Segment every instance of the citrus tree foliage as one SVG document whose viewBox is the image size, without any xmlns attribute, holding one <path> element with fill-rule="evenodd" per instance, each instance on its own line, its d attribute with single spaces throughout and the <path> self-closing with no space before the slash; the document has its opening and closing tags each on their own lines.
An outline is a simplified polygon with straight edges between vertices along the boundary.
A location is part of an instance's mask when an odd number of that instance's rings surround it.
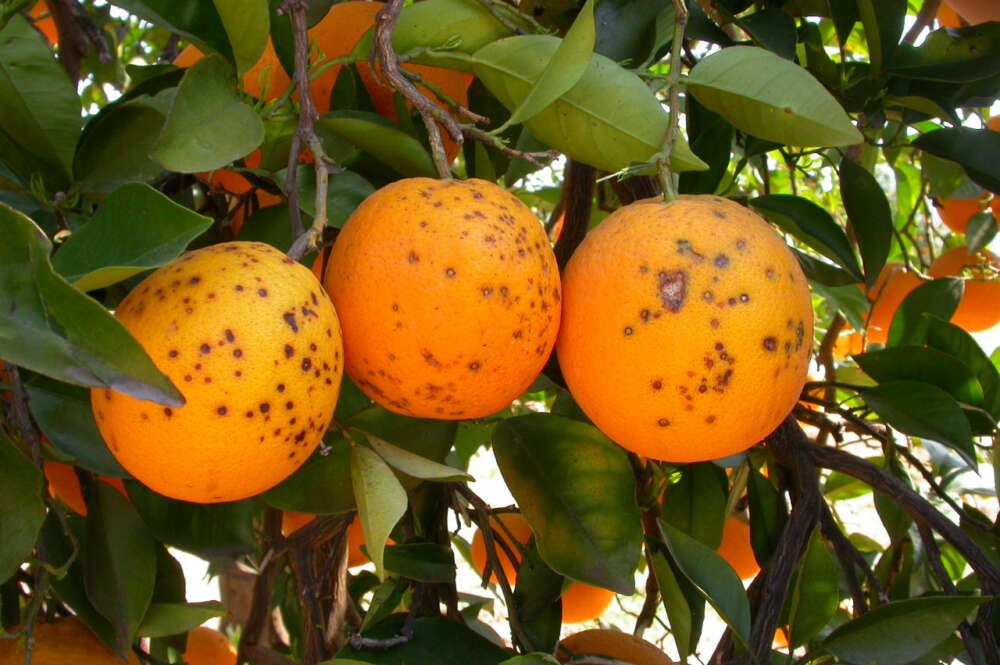
<svg viewBox="0 0 1000 665">
<path fill-rule="evenodd" d="M 267 0 L 2 0 L 0 15 L 0 624 L 19 640 L 38 622 L 76 613 L 109 648 L 154 663 L 179 662 L 188 630 L 228 611 L 238 628 L 240 660 L 257 663 L 553 664 L 573 587 L 644 598 L 633 628 L 685 662 L 999 663 L 1000 530 L 995 519 L 1000 458 L 994 448 L 1000 405 L 999 357 L 972 335 L 1000 318 L 996 256 L 976 254 L 994 239 L 1000 180 L 1000 134 L 983 126 L 1000 93 L 1000 22 L 937 18 L 938 0 L 673 1 L 669 0 L 418 0 L 401 9 L 395 24 L 376 35 L 373 21 L 321 28 L 340 3 Z M 168 409 L 183 407 L 184 396 L 111 313 L 140 279 L 189 250 L 235 239 L 268 243 L 322 272 L 338 229 L 370 193 L 403 177 L 441 176 L 449 164 L 455 176 L 486 179 L 510 190 L 541 217 L 562 267 L 586 232 L 616 208 L 667 189 L 731 198 L 761 214 L 788 243 L 809 280 L 814 307 L 813 372 L 793 413 L 765 440 L 735 457 L 687 465 L 643 459 L 614 444 L 591 423 L 570 394 L 554 357 L 526 394 L 492 417 L 455 421 L 409 418 L 375 404 L 345 374 L 336 413 L 320 449 L 293 475 L 262 495 L 233 503 L 191 504 L 161 496 L 128 476 L 104 443 L 91 411 L 88 388 L 111 389 Z M 168 547 L 255 572 L 246 599 L 224 604 L 187 602 L 181 569 Z M 522 542 L 498 526 L 466 468 L 476 453 L 493 458 L 533 533 Z M 487 526 L 483 588 L 456 586 L 457 558 L 471 556 L 455 525 Z M 347 531 L 359 522 L 375 572 L 353 570 Z M 505 607 L 512 639 L 506 643 L 482 621 L 491 604 Z M 718 615 L 727 627 L 719 645 L 697 648 L 707 613 Z M 848 526 L 846 501 L 874 506 L 866 527 Z M 743 562 L 722 546 L 732 525 L 743 525 Z M 951 270 L 934 260 L 961 246 L 970 252 Z M 296 530 L 288 522 L 297 512 L 320 516 Z M 289 82 L 312 73 L 308 99 Z M 305 26 L 314 45 L 310 73 L 304 57 Z M 574 662 L 607 662 L 561 651 Z"/>
</svg>

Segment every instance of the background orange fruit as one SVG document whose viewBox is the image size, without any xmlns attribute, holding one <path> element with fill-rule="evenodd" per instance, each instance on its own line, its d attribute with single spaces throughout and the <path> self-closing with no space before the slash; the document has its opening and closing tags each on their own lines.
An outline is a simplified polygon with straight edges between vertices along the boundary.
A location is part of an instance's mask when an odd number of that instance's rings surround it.
<svg viewBox="0 0 1000 665">
<path fill-rule="evenodd" d="M 141 665 L 135 654 L 129 651 L 124 661 L 96 637 L 82 620 L 76 617 L 69 617 L 50 624 L 38 619 L 34 626 L 35 646 L 32 653 L 32 665 L 121 665 L 125 663 L 129 665 Z M 25 657 L 24 639 L 0 639 L 0 665 L 23 665 Z"/>
<path fill-rule="evenodd" d="M 358 207 L 337 236 L 324 282 L 342 320 L 348 374 L 369 397 L 392 411 L 406 415 L 444 419 L 464 419 L 487 416 L 506 407 L 538 378 L 554 343 L 559 323 L 560 295 L 558 268 L 541 223 L 520 200 L 495 184 L 481 180 L 452 181 L 413 178 L 396 181 L 372 194 Z"/>
<path fill-rule="evenodd" d="M 993 0 L 943 0 L 947 4 L 972 25 L 976 25 L 990 21 L 1000 21 L 1000 4 Z"/>
<path fill-rule="evenodd" d="M 606 611 L 611 604 L 615 593 L 606 589 L 574 581 L 564 588 L 562 595 L 562 623 L 567 624 L 576 624 L 596 620 Z"/>
<path fill-rule="evenodd" d="M 39 0 L 32 8 L 29 13 L 30 17 L 34 20 L 35 27 L 40 30 L 47 40 L 53 45 L 58 45 L 59 41 L 59 36 L 55 21 L 50 12 L 45 0 Z"/>
<path fill-rule="evenodd" d="M 885 344 L 888 338 L 888 334 L 893 317 L 904 299 L 916 288 L 924 282 L 916 273 L 908 271 L 900 264 L 890 263 L 885 266 L 867 296 L 873 303 L 867 323 L 867 339 L 869 343 Z"/>
<path fill-rule="evenodd" d="M 982 250 L 975 255 L 970 255 L 966 246 L 960 246 L 944 252 L 934 261 L 929 270 L 929 274 L 934 278 L 963 275 L 963 270 L 972 277 L 965 280 L 964 294 L 955 313 L 951 318 L 951 322 L 969 332 L 977 332 L 987 330 L 1000 323 L 1000 280 L 997 275 L 1000 270 L 1000 258 L 986 250 Z"/>
<path fill-rule="evenodd" d="M 348 538 L 348 567 L 352 568 L 366 563 L 370 560 L 361 549 L 365 542 L 363 530 L 360 520 L 356 518 L 349 524 L 347 532 Z M 316 515 L 289 511 L 282 511 L 282 535 L 286 537 L 315 520 Z M 393 544 L 391 538 L 388 543 Z"/>
<path fill-rule="evenodd" d="M 343 353 L 337 315 L 311 271 L 263 243 L 233 242 L 206 247 L 186 254 L 150 275 L 121 302 L 115 314 L 188 401 L 180 409 L 162 406 L 103 389 L 92 390 L 92 404 L 99 429 L 117 460 L 137 479 L 163 495 L 194 502 L 230 501 L 253 496 L 277 484 L 301 465 L 318 444 L 332 416 L 340 386 Z"/>
<path fill-rule="evenodd" d="M 732 515 L 724 522 L 723 537 L 717 552 L 736 572 L 740 579 L 746 581 L 756 576 L 760 569 L 753 553 L 750 534 L 750 525 L 742 516 Z"/>
<path fill-rule="evenodd" d="M 966 200 L 958 199 L 946 199 L 933 201 L 939 215 L 946 226 L 954 232 L 965 234 L 969 221 L 973 216 L 981 212 L 986 204 L 986 196 L 977 200 L 973 199 Z"/>
<path fill-rule="evenodd" d="M 83 516 L 87 516 L 87 508 L 74 466 L 67 464 L 51 461 L 44 461 L 43 466 L 44 473 L 47 479 L 50 495 L 61 501 L 74 512 Z M 127 498 L 127 494 L 121 479 L 102 476 L 97 478 L 112 487 Z"/>
<path fill-rule="evenodd" d="M 563 318 L 557 348 L 560 365 L 569 388 L 583 410 L 605 434 L 630 451 L 659 460 L 689 462 L 721 458 L 749 448 L 771 432 L 792 409 L 805 382 L 813 333 L 813 313 L 805 275 L 780 237 L 755 213 L 723 198 L 706 196 L 684 198 L 673 203 L 637 202 L 617 210 L 591 231 L 572 257 L 564 273 Z"/>
<path fill-rule="evenodd" d="M 940 27 L 957 28 L 961 28 L 961 21 L 957 13 L 949 5 L 942 1 L 937 10 L 937 19 Z"/>
<path fill-rule="evenodd" d="M 601 629 L 591 629 L 568 636 L 562 640 L 556 655 L 562 663 L 574 656 L 587 655 L 601 656 L 637 665 L 673 665 L 671 660 L 656 646 L 642 639 L 623 632 Z"/>
<path fill-rule="evenodd" d="M 183 658 L 187 665 L 236 665 L 237 651 L 227 636 L 219 631 L 202 626 L 189 631 L 187 639 L 187 643 Z"/>
</svg>

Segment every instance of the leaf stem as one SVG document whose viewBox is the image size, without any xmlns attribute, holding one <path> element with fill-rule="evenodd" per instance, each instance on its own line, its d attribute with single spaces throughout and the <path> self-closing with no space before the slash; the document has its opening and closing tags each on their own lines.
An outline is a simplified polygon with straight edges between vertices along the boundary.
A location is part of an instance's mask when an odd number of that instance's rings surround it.
<svg viewBox="0 0 1000 665">
<path fill-rule="evenodd" d="M 658 172 L 665 201 L 669 203 L 678 197 L 675 178 L 670 168 L 670 161 L 674 143 L 678 134 L 680 109 L 680 74 L 682 67 L 681 59 L 683 39 L 688 17 L 688 12 L 684 0 L 674 0 L 676 14 L 674 34 L 671 47 L 669 83 L 669 115 L 668 126 L 663 145 L 658 161 Z"/>
</svg>

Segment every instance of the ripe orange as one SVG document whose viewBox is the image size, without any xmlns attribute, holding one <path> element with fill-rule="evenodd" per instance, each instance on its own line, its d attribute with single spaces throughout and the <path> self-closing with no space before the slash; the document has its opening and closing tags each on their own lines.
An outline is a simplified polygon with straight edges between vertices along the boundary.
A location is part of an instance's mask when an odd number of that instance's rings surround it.
<svg viewBox="0 0 1000 665">
<path fill-rule="evenodd" d="M 997 277 L 1000 266 L 1000 257 L 986 250 L 982 250 L 972 257 L 968 252 L 968 247 L 962 246 L 946 251 L 934 261 L 929 270 L 931 277 L 960 276 L 964 271 L 972 277 L 965 280 L 965 291 L 951 322 L 969 332 L 977 332 L 990 329 L 1000 322 L 1000 281 Z"/>
<path fill-rule="evenodd" d="M 962 24 L 958 14 L 949 5 L 942 1 L 937 11 L 937 19 L 940 27 L 955 28 L 960 28 Z"/>
<path fill-rule="evenodd" d="M 48 482 L 50 495 L 59 500 L 73 511 L 83 516 L 87 516 L 87 508 L 76 473 L 72 465 L 51 461 L 45 461 L 42 466 Z M 127 498 L 122 479 L 100 476 L 99 480 L 114 488 L 120 493 Z"/>
<path fill-rule="evenodd" d="M 637 665 L 673 665 L 672 661 L 656 646 L 642 639 L 623 632 L 603 629 L 590 629 L 570 635 L 562 640 L 556 655 L 562 663 L 575 656 L 588 655 L 601 656 Z"/>
<path fill-rule="evenodd" d="M 875 283 L 868 293 L 868 298 L 874 303 L 870 311 L 867 323 L 867 335 L 868 343 L 886 344 L 891 323 L 896 312 L 903 301 L 912 291 L 924 282 L 916 273 L 907 271 L 900 263 L 888 263 L 883 269 Z"/>
<path fill-rule="evenodd" d="M 844 330 L 840 334 L 834 344 L 832 351 L 833 357 L 838 360 L 845 360 L 849 355 L 859 354 L 864 352 L 864 336 L 849 326 L 845 326 Z"/>
<path fill-rule="evenodd" d="M 505 408 L 538 377 L 554 344 L 559 324 L 560 288 L 557 264 L 541 223 L 518 198 L 494 184 L 482 180 L 452 181 L 412 178 L 395 182 L 370 195 L 353 213 L 336 239 L 324 281 L 343 323 L 348 374 L 370 398 L 392 411 L 406 415 L 444 419 L 462 419 L 486 416 Z"/>
<path fill-rule="evenodd" d="M 32 8 L 29 13 L 30 17 L 34 20 L 34 24 L 37 29 L 41 31 L 50 44 L 58 46 L 59 40 L 58 30 L 53 17 L 50 12 L 47 4 L 45 0 L 39 0 Z"/>
<path fill-rule="evenodd" d="M 993 131 L 1000 132 L 1000 114 L 989 118 L 986 122 L 986 127 Z M 993 201 L 991 201 L 991 205 L 995 205 L 997 201 L 998 197 L 994 197 Z"/>
<path fill-rule="evenodd" d="M 740 579 L 746 581 L 756 576 L 760 569 L 752 550 L 749 524 L 742 516 L 734 515 L 728 518 L 724 524 L 723 537 L 717 552 L 736 572 Z"/>
<path fill-rule="evenodd" d="M 936 209 L 943 222 L 948 228 L 957 233 L 965 234 L 970 218 L 982 211 L 986 203 L 986 196 L 976 200 L 972 199 L 968 200 L 955 199 L 933 200 Z"/>
<path fill-rule="evenodd" d="M 182 408 L 164 407 L 105 389 L 92 390 L 92 404 L 99 429 L 115 457 L 133 476 L 157 492 L 177 499 L 205 503 L 243 499 L 269 489 L 296 470 L 317 446 L 331 418 L 338 397 L 342 368 L 342 343 L 336 312 L 310 270 L 263 243 L 231 242 L 191 251 L 149 276 L 121 302 L 115 314 L 187 399 Z"/>
<path fill-rule="evenodd" d="M 109 648 L 96 637 L 82 620 L 76 617 L 69 617 L 53 623 L 45 623 L 40 620 L 35 623 L 34 628 L 35 645 L 32 654 L 32 665 L 122 665 L 123 661 Z M 0 665 L 23 665 L 25 657 L 25 643 L 23 639 L 0 639 Z M 135 654 L 129 651 L 125 662 L 129 665 L 140 665 L 139 661 Z"/>
<path fill-rule="evenodd" d="M 361 548 L 365 543 L 363 529 L 359 519 L 354 519 L 348 527 L 348 567 L 351 568 L 365 564 L 370 561 Z M 315 520 L 316 515 L 289 511 L 283 511 L 281 528 L 283 536 L 287 537 L 299 529 Z M 388 543 L 392 544 L 391 538 Z"/>
<path fill-rule="evenodd" d="M 191 630 L 188 634 L 186 648 L 182 657 L 188 665 L 236 665 L 237 651 L 227 636 L 219 631 L 202 626 Z"/>
<path fill-rule="evenodd" d="M 611 591 L 579 582 L 571 582 L 562 592 L 562 623 L 580 623 L 596 619 L 608 608 L 615 594 Z M 508 581 L 512 587 L 516 584 L 517 568 L 520 563 L 520 546 L 526 545 L 532 537 L 532 532 L 525 518 L 519 513 L 501 513 L 490 519 L 495 526 L 494 537 L 503 539 L 514 556 L 513 561 L 503 547 L 497 543 L 496 549 L 500 564 Z M 474 568 L 482 575 L 487 559 L 485 540 L 481 531 L 477 530 L 472 540 L 471 553 Z M 490 583 L 497 583 L 498 579 L 495 571 L 491 574 Z M 510 535 L 516 540 L 516 544 L 511 542 Z"/>
<path fill-rule="evenodd" d="M 976 25 L 990 21 L 1000 21 L 1000 5 L 994 0 L 944 0 L 947 4 L 972 25 Z"/>
<path fill-rule="evenodd" d="M 779 236 L 756 214 L 728 199 L 699 195 L 670 203 L 639 201 L 615 211 L 585 238 L 565 269 L 563 315 L 557 349 L 563 374 L 578 404 L 602 431 L 622 446 L 645 457 L 675 462 L 693 462 L 725 457 L 747 449 L 770 433 L 792 409 L 805 382 L 813 333 L 813 313 L 805 275 Z"/>
<path fill-rule="evenodd" d="M 772 647 L 776 649 L 787 649 L 789 645 L 788 637 L 786 629 L 779 627 L 776 631 L 773 638 Z"/>
</svg>

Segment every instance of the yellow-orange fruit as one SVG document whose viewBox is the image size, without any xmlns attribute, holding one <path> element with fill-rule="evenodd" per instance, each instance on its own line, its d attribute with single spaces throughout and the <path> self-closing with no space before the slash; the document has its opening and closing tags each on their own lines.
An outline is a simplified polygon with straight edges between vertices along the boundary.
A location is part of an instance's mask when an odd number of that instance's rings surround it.
<svg viewBox="0 0 1000 665">
<path fill-rule="evenodd" d="M 92 390 L 92 404 L 98 427 L 115 457 L 133 476 L 157 492 L 173 498 L 202 503 L 239 500 L 259 493 L 279 483 L 297 469 L 317 446 L 330 421 L 339 393 L 343 354 L 337 314 L 312 272 L 267 244 L 234 241 L 189 252 L 150 275 L 121 302 L 115 314 L 187 400 L 182 408 L 162 406 L 104 389 Z"/>
<path fill-rule="evenodd" d="M 978 200 L 946 199 L 942 200 L 934 199 L 933 202 L 942 221 L 948 228 L 957 233 L 965 234 L 970 218 L 981 212 L 986 204 L 986 198 L 982 197 Z"/>
<path fill-rule="evenodd" d="M 61 501 L 74 512 L 83 516 L 87 516 L 87 508 L 76 473 L 72 465 L 46 460 L 43 464 L 43 470 L 47 480 L 49 492 L 51 496 Z M 102 476 L 99 476 L 99 480 L 114 488 L 121 494 L 127 498 L 127 494 L 121 479 Z"/>
<path fill-rule="evenodd" d="M 916 273 L 907 271 L 901 264 L 889 263 L 883 269 L 875 283 L 868 293 L 868 299 L 874 302 L 867 321 L 867 339 L 869 343 L 886 344 L 890 327 L 896 312 L 903 301 L 912 291 L 924 282 Z"/>
<path fill-rule="evenodd" d="M 990 117 L 986 122 L 986 127 L 993 131 L 1000 132 L 1000 115 Z M 992 203 L 997 201 L 997 197 L 994 198 Z"/>
<path fill-rule="evenodd" d="M 720 458 L 743 451 L 768 435 L 791 411 L 805 382 L 813 331 L 813 314 L 806 278 L 791 252 L 764 220 L 746 208 L 720 197 L 698 196 L 671 202 L 636 202 L 614 212 L 586 237 L 571 259 L 564 273 L 563 315 L 557 350 L 563 374 L 578 404 L 602 431 L 626 449 L 657 460 L 692 462 Z"/>
<path fill-rule="evenodd" d="M 395 182 L 370 195 L 354 212 L 336 239 L 324 282 L 342 320 L 348 374 L 369 397 L 388 409 L 405 415 L 445 419 L 462 419 L 487 416 L 506 407 L 538 377 L 554 343 L 559 325 L 560 291 L 558 268 L 541 223 L 518 198 L 494 184 L 482 180 L 452 181 L 412 178 Z"/>
<path fill-rule="evenodd" d="M 202 626 L 191 630 L 188 634 L 186 648 L 182 657 L 188 665 L 236 665 L 237 651 L 227 636 L 219 631 Z"/>
<path fill-rule="evenodd" d="M 844 330 L 838 336 L 834 344 L 832 351 L 833 357 L 838 360 L 844 360 L 848 357 L 855 354 L 859 354 L 864 352 L 864 336 L 847 325 Z"/>
<path fill-rule="evenodd" d="M 990 21 L 1000 21 L 1000 4 L 993 0 L 944 0 L 952 8 L 962 17 L 972 25 L 976 25 Z"/>
<path fill-rule="evenodd" d="M 500 564 L 511 587 L 516 584 L 518 566 L 520 562 L 520 548 L 528 543 L 533 535 L 526 519 L 519 513 L 501 513 L 491 518 L 494 527 L 494 537 L 502 539 L 508 546 L 506 549 L 498 543 L 496 549 Z M 608 608 L 615 594 L 611 591 L 579 582 L 572 582 L 564 590 L 562 596 L 562 623 L 580 623 L 596 619 Z M 481 530 L 476 530 L 471 545 L 471 555 L 474 568 L 481 574 L 485 569 L 487 558 L 485 540 Z M 498 577 L 493 570 L 489 582 L 498 583 Z M 507 553 L 508 548 L 514 557 L 513 561 Z M 511 537 L 517 542 L 512 544 Z"/>
<path fill-rule="evenodd" d="M 724 524 L 723 537 L 717 552 L 734 569 L 741 580 L 748 580 L 756 576 L 760 569 L 752 550 L 749 523 L 740 516 L 734 515 L 728 518 Z"/>
<path fill-rule="evenodd" d="M 574 656 L 591 655 L 613 659 L 637 665 L 674 665 L 672 661 L 659 648 L 645 640 L 623 632 L 603 629 L 590 629 L 568 636 L 562 640 L 556 655 L 560 662 L 565 662 Z"/>
<path fill-rule="evenodd" d="M 969 332 L 978 332 L 987 330 L 1000 323 L 1000 258 L 986 250 L 982 250 L 973 256 L 968 253 L 968 247 L 962 246 L 946 251 L 933 262 L 928 273 L 935 278 L 968 274 L 972 277 L 965 280 L 964 294 L 955 313 L 951 318 L 951 322 Z"/>
<path fill-rule="evenodd" d="M 943 1 L 939 6 L 937 12 L 937 19 L 940 27 L 955 28 L 959 28 L 962 26 L 961 21 L 957 13 L 948 5 Z"/>
<path fill-rule="evenodd" d="M 58 30 L 54 19 L 50 12 L 46 0 L 39 0 L 28 13 L 33 20 L 35 26 L 45 37 L 50 44 L 58 46 L 59 40 Z"/>
<path fill-rule="evenodd" d="M 82 620 L 76 617 L 68 617 L 53 623 L 46 623 L 40 620 L 35 623 L 34 628 L 35 645 L 32 654 L 32 665 L 124 665 L 141 665 L 137 657 L 131 650 L 124 661 L 96 637 Z M 23 665 L 25 656 L 25 643 L 23 639 L 0 639 L 0 665 Z"/>
<path fill-rule="evenodd" d="M 355 519 L 348 525 L 348 567 L 351 568 L 362 565 L 368 562 L 368 558 L 361 549 L 365 542 L 362 525 L 359 519 Z M 283 536 L 287 537 L 299 529 L 315 520 L 316 515 L 289 511 L 283 511 L 281 528 Z M 387 543 L 392 544 L 393 542 L 390 538 Z"/>
<path fill-rule="evenodd" d="M 787 649 L 789 646 L 788 636 L 785 628 L 778 628 L 775 633 L 772 643 L 772 647 L 776 649 Z"/>
</svg>

